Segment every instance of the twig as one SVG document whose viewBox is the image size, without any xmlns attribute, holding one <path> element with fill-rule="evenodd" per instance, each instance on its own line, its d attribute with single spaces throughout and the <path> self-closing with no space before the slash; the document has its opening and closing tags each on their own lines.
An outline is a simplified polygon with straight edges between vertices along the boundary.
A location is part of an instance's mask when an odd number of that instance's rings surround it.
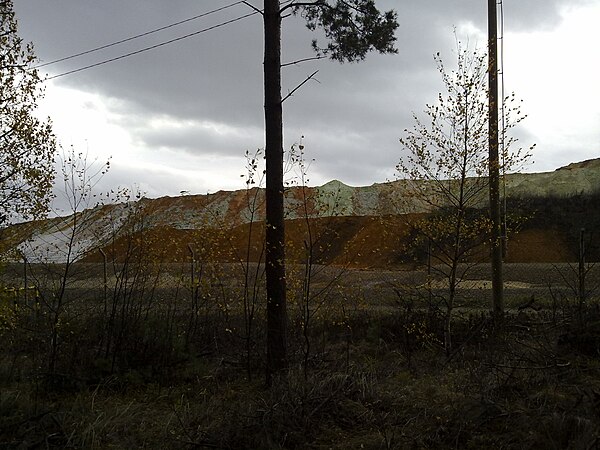
<svg viewBox="0 0 600 450">
<path fill-rule="evenodd" d="M 554 364 L 550 364 L 543 366 L 516 366 L 499 364 L 487 363 L 483 363 L 491 368 L 501 369 L 500 368 L 510 369 L 514 371 L 517 370 L 546 370 L 552 368 L 561 368 L 568 367 L 572 364 L 568 361 L 563 363 L 555 362 Z"/>
<path fill-rule="evenodd" d="M 222 449 L 227 448 L 229 447 L 224 447 L 218 444 L 216 444 L 209 442 L 203 441 L 205 442 L 198 442 L 191 440 L 178 439 L 174 439 L 174 441 L 179 442 L 177 443 L 185 444 L 194 448 L 207 448 Z"/>
<path fill-rule="evenodd" d="M 479 323 L 475 325 L 471 330 L 469 334 L 463 343 L 457 348 L 448 355 L 446 361 L 446 365 L 463 349 L 468 342 L 476 336 L 478 332 L 482 330 L 485 325 L 489 324 L 492 320 L 491 318 L 487 318 Z"/>
<path fill-rule="evenodd" d="M 284 97 L 281 101 L 281 103 L 285 102 L 290 97 L 295 94 L 293 93 L 295 92 L 303 86 L 317 74 L 320 71 L 316 70 L 308 76 L 305 80 L 293 89 L 291 90 L 289 94 Z"/>
<path fill-rule="evenodd" d="M 282 99 L 281 102 L 282 103 L 291 96 L 306 83 L 314 77 L 318 72 L 318 70 L 317 70 L 310 75 L 301 83 L 297 86 Z"/>
<path fill-rule="evenodd" d="M 248 2 L 246 1 L 242 1 L 242 3 L 246 5 L 255 11 L 261 14 L 262 15 L 264 15 L 264 12 L 261 10 L 257 8 Z"/>
<path fill-rule="evenodd" d="M 321 55 L 319 56 L 309 57 L 282 64 L 281 65 L 280 67 L 286 67 L 292 65 L 296 65 L 301 63 L 310 61 L 323 59 L 327 57 L 322 55 Z"/>
<path fill-rule="evenodd" d="M 309 2 L 295 2 L 293 1 L 286 5 L 280 9 L 280 13 L 282 13 L 287 9 L 302 7 L 323 6 L 328 6 L 323 4 L 322 0 L 315 0 L 317 1 Z"/>
</svg>

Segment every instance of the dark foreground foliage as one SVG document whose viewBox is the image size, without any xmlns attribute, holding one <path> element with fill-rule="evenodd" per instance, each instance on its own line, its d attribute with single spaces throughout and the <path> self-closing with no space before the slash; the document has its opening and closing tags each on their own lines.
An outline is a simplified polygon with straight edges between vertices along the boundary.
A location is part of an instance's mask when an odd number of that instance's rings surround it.
<svg viewBox="0 0 600 450">
<path fill-rule="evenodd" d="M 169 334 L 164 317 L 148 317 L 124 331 L 117 356 L 105 351 L 101 321 L 90 312 L 70 321 L 67 332 L 62 333 L 61 351 L 53 373 L 47 370 L 44 336 L 34 331 L 31 316 L 17 314 L 4 323 L 0 361 L 0 448 L 226 448 L 316 448 L 593 448 L 600 445 L 600 314 L 593 306 L 575 314 L 567 308 L 559 313 L 529 310 L 508 316 L 501 329 L 482 313 L 453 319 L 454 350 L 448 357 L 443 350 L 441 320 L 431 310 L 400 308 L 383 311 L 364 310 L 345 315 L 344 320 L 325 320 L 313 328 L 314 350 L 305 366 L 299 339 L 294 340 L 297 362 L 267 390 L 262 375 L 264 357 L 259 349 L 264 337 L 257 333 L 250 371 L 243 356 L 246 343 L 231 330 L 218 330 L 224 319 L 217 314 L 201 323 L 204 330 L 186 343 L 183 335 Z M 236 317 L 228 317 L 228 327 L 236 328 Z"/>
</svg>

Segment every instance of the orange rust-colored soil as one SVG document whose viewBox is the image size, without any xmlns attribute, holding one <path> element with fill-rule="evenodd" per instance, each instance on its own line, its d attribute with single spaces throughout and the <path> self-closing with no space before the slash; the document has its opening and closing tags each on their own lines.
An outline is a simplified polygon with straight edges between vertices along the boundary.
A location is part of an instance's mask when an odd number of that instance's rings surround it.
<svg viewBox="0 0 600 450">
<path fill-rule="evenodd" d="M 417 214 L 379 217 L 368 216 L 364 217 L 348 216 L 322 218 L 306 220 L 298 219 L 286 221 L 286 256 L 290 262 L 303 262 L 310 249 L 313 262 L 326 264 L 345 265 L 357 268 L 390 268 L 400 266 L 406 259 L 404 249 L 408 247 L 409 221 L 419 217 Z M 183 230 L 165 227 L 152 229 L 129 236 L 123 236 L 103 249 L 107 255 L 123 259 L 143 254 L 164 262 L 188 261 L 192 250 L 198 260 L 221 262 L 249 261 L 258 262 L 264 258 L 264 222 L 257 222 L 229 228 L 213 229 Z M 548 263 L 571 261 L 574 253 L 558 230 L 527 229 L 510 237 L 506 262 L 514 263 L 519 262 L 527 263 L 538 262 Z M 103 256 L 98 252 L 87 255 L 84 262 L 100 262 Z"/>
<path fill-rule="evenodd" d="M 576 254 L 569 247 L 564 236 L 556 230 L 552 230 L 529 229 L 520 232 L 511 237 L 508 243 L 506 258 L 506 262 L 533 263 L 553 263 L 573 261 Z"/>
</svg>

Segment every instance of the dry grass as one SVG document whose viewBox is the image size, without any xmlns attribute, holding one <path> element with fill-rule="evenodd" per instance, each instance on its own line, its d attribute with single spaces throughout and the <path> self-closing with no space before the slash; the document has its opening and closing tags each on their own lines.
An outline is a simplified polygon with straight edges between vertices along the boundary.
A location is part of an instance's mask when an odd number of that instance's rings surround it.
<svg viewBox="0 0 600 450">
<path fill-rule="evenodd" d="M 449 361 L 434 341 L 436 330 L 420 329 L 420 336 L 400 332 L 418 317 L 405 318 L 398 313 L 364 312 L 350 322 L 353 331 L 350 337 L 335 326 L 317 331 L 328 336 L 324 352 L 315 355 L 307 371 L 295 365 L 268 390 L 263 384 L 259 371 L 250 383 L 242 369 L 218 355 L 182 359 L 170 377 L 153 379 L 141 372 L 129 371 L 104 377 L 99 382 L 50 388 L 33 368 L 3 382 L 0 388 L 0 448 L 274 448 L 367 448 L 592 448 L 600 442 L 600 360 L 598 354 L 585 354 L 574 338 L 564 335 L 565 329 L 550 324 L 513 318 L 509 330 L 499 334 L 487 325 L 456 344 L 459 351 Z M 455 322 L 456 335 L 468 336 L 475 323 Z M 11 360 L 4 353 L 1 365 L 5 374 Z M 600 330 L 587 332 L 600 341 Z"/>
</svg>

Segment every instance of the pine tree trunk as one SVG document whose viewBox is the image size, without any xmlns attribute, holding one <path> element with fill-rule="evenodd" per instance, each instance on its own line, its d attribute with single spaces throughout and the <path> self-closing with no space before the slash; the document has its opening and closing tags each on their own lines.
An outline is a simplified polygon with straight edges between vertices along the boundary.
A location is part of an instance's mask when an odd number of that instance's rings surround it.
<svg viewBox="0 0 600 450">
<path fill-rule="evenodd" d="M 281 93 L 281 20 L 278 0 L 264 0 L 264 66 L 265 124 L 266 146 L 265 151 L 266 161 L 266 255 L 267 311 L 267 362 L 266 375 L 267 385 L 271 384 L 273 375 L 287 366 L 287 325 L 284 234 L 283 183 L 283 127 Z"/>
</svg>

